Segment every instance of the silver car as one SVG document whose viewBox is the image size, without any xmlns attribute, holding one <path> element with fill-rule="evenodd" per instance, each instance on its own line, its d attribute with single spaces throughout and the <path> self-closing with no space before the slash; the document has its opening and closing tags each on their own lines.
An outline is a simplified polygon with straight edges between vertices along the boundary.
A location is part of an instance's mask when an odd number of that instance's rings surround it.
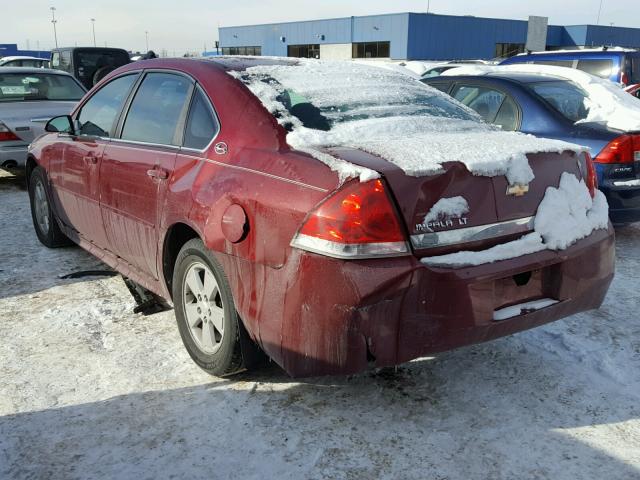
<svg viewBox="0 0 640 480">
<path fill-rule="evenodd" d="M 28 144 L 44 132 L 44 126 L 50 118 L 70 113 L 77 102 L 86 92 L 85 88 L 72 76 L 64 72 L 39 68 L 13 67 L 0 67 L 0 167 L 13 167 L 25 165 Z"/>
</svg>

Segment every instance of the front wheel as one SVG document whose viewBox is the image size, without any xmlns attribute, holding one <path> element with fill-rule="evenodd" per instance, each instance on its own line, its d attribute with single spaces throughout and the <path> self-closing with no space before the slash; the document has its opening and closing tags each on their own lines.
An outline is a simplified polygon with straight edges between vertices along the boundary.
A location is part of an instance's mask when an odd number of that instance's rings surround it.
<svg viewBox="0 0 640 480">
<path fill-rule="evenodd" d="M 50 248 L 54 248 L 58 247 L 71 245 L 72 243 L 64 234 L 60 229 L 51 206 L 46 185 L 46 174 L 43 168 L 38 166 L 33 170 L 29 179 L 29 193 L 32 217 L 34 226 L 37 236 L 41 243 Z"/>
<path fill-rule="evenodd" d="M 243 368 L 240 340 L 239 320 L 228 281 L 222 267 L 200 239 L 193 239 L 186 243 L 179 252 L 175 265 L 172 288 L 176 319 L 182 340 L 190 356 L 203 369 L 214 376 L 221 376 L 237 372 Z"/>
</svg>

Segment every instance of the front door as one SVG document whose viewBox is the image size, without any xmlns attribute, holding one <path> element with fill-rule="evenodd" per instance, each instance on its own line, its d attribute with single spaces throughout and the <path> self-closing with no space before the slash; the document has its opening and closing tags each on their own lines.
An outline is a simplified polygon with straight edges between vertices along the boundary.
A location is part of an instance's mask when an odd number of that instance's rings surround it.
<svg viewBox="0 0 640 480">
<path fill-rule="evenodd" d="M 121 123 L 119 138 L 109 143 L 104 152 L 100 173 L 101 181 L 101 213 L 107 237 L 108 249 L 145 274 L 158 278 L 157 256 L 158 250 L 158 219 L 182 139 L 186 115 L 194 83 L 187 77 L 175 73 L 151 72 L 146 74 L 131 102 L 126 115 Z"/>
<path fill-rule="evenodd" d="M 62 220 L 86 239 L 103 248 L 106 247 L 106 239 L 100 213 L 99 199 L 100 191 L 100 166 L 104 150 L 115 128 L 119 114 L 137 75 L 129 75 L 110 82 L 94 94 L 84 105 L 76 117 L 76 135 L 60 135 L 60 141 L 65 145 L 60 149 L 62 158 L 51 163 L 51 178 L 56 194 L 54 198 Z"/>
</svg>

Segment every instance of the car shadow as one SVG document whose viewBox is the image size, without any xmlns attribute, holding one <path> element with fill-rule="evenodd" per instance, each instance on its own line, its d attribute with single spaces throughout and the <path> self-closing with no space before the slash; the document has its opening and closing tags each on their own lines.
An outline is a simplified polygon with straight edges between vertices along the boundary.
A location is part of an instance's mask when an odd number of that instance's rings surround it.
<svg viewBox="0 0 640 480">
<path fill-rule="evenodd" d="M 441 355 L 437 359 L 416 361 L 397 369 L 387 369 L 350 377 L 292 380 L 276 367 L 268 367 L 257 373 L 185 388 L 129 393 L 98 401 L 0 417 L 0 473 L 8 478 L 355 478 L 513 479 L 640 478 L 640 470 L 603 449 L 576 439 L 570 432 L 610 425 L 613 431 L 619 423 L 638 418 L 638 409 L 623 391 L 608 409 L 590 408 L 590 399 L 612 394 L 600 385 L 581 384 L 580 374 L 531 349 L 521 348 L 527 342 L 502 340 L 485 345 L 467 348 Z M 574 380 L 564 389 L 567 374 Z"/>
</svg>

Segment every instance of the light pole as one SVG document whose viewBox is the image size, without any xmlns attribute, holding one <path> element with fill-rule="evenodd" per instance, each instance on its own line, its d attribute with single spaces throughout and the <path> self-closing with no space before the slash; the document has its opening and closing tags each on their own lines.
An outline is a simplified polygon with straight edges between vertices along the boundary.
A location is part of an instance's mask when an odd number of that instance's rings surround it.
<svg viewBox="0 0 640 480">
<path fill-rule="evenodd" d="M 92 23 L 93 41 L 94 47 L 98 46 L 96 44 L 95 27 L 95 18 L 92 18 L 90 19 Z"/>
<path fill-rule="evenodd" d="M 601 24 L 600 23 L 601 14 L 603 3 L 604 0 L 600 0 L 599 11 L 598 9 L 597 25 Z"/>
<path fill-rule="evenodd" d="M 427 14 L 431 13 L 430 12 L 430 0 L 427 0 Z"/>
<path fill-rule="evenodd" d="M 56 50 L 58 48 L 57 33 L 56 25 L 57 21 L 55 18 L 55 12 L 56 8 L 52 6 L 50 9 L 52 13 L 52 18 L 51 23 L 53 24 L 54 36 Z"/>
<path fill-rule="evenodd" d="M 146 31 L 145 30 L 146 46 L 146 52 L 150 51 L 149 50 L 149 46 L 148 33 L 150 32 Z"/>
</svg>

